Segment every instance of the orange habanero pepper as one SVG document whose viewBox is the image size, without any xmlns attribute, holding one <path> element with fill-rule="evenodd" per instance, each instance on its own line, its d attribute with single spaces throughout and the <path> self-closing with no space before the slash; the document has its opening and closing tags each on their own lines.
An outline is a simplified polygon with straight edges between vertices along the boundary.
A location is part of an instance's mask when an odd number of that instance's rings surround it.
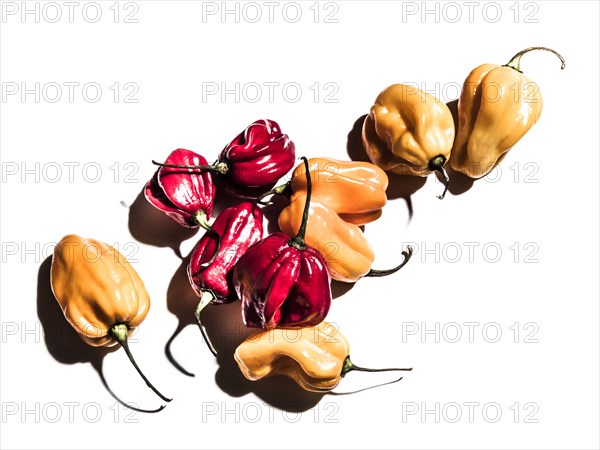
<svg viewBox="0 0 600 450">
<path fill-rule="evenodd" d="M 352 371 L 379 372 L 390 371 L 411 371 L 411 368 L 370 369 L 357 366 L 349 359 L 350 347 L 347 340 L 333 324 L 323 321 L 318 325 L 291 331 L 293 339 L 288 336 L 290 330 L 278 328 L 260 332 L 250 336 L 236 348 L 234 357 L 243 375 L 253 382 L 269 376 L 282 375 L 290 378 L 305 390 L 313 392 L 327 392 L 335 388 L 346 374 Z"/>
<path fill-rule="evenodd" d="M 409 247 L 409 253 L 403 252 L 405 259 L 399 266 L 388 270 L 375 270 L 371 269 L 375 256 L 371 246 L 361 230 L 357 225 L 346 222 L 332 210 L 323 204 L 316 201 L 311 200 L 305 238 L 306 243 L 320 251 L 324 257 L 332 278 L 339 281 L 348 282 L 354 282 L 365 276 L 383 276 L 391 274 L 402 268 L 410 258 L 413 250 Z M 306 199 L 306 195 L 296 195 L 292 202 L 281 212 L 278 220 L 280 229 L 286 234 L 291 237 L 295 236 L 300 228 Z"/>
<path fill-rule="evenodd" d="M 171 401 L 157 390 L 148 380 L 138 367 L 128 347 L 127 338 L 144 320 L 149 310 L 150 300 L 142 280 L 126 258 L 112 246 L 93 239 L 85 239 L 75 235 L 67 235 L 55 246 L 51 266 L 51 284 L 52 290 L 67 320 L 85 343 L 95 347 L 102 346 L 109 347 L 120 343 L 134 367 L 149 387 L 163 400 Z"/>
<path fill-rule="evenodd" d="M 320 203 L 337 213 L 344 221 L 357 225 L 363 225 L 377 219 L 381 216 L 383 207 L 387 201 L 386 191 L 389 181 L 387 175 L 382 169 L 371 163 L 354 161 L 342 161 L 329 158 L 321 157 L 308 159 L 312 183 L 312 197 L 313 201 Z M 297 196 L 306 196 L 307 184 L 304 164 L 299 164 L 294 170 L 290 181 L 260 196 L 259 200 L 271 194 L 280 194 L 289 196 L 292 203 Z"/>
</svg>

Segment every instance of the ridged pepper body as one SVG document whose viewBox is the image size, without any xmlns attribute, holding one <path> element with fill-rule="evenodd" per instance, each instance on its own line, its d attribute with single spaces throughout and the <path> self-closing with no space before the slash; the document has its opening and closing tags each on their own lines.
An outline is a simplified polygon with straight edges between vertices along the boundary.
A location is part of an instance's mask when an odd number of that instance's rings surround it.
<svg viewBox="0 0 600 450">
<path fill-rule="evenodd" d="M 235 291 L 232 284 L 233 267 L 250 246 L 260 240 L 263 234 L 263 215 L 260 208 L 254 203 L 244 202 L 222 211 L 212 225 L 213 230 L 221 236 L 221 243 L 219 251 L 211 264 L 207 267 L 203 267 L 213 256 L 217 248 L 217 240 L 214 234 L 207 231 L 192 250 L 187 270 L 190 282 L 197 294 L 201 295 L 202 290 L 210 290 L 217 296 L 212 302 L 221 303 L 235 300 Z"/>
<path fill-rule="evenodd" d="M 147 199 L 151 204 L 180 224 L 185 227 L 194 228 L 206 222 L 211 215 L 215 196 L 215 186 L 210 172 L 206 170 L 166 167 L 162 166 L 156 171 L 153 177 L 147 184 L 144 192 Z M 206 166 L 207 162 L 204 157 L 192 151 L 180 148 L 173 151 L 166 160 L 165 164 L 188 166 Z"/>
<path fill-rule="evenodd" d="M 241 187 L 266 187 L 271 186 L 292 168 L 295 160 L 295 146 L 286 134 L 283 134 L 277 122 L 270 120 L 257 120 L 232 140 L 221 152 L 219 161 L 227 164 L 228 168 L 227 172 L 230 182 Z"/>
<path fill-rule="evenodd" d="M 346 222 L 332 210 L 321 203 L 311 200 L 305 238 L 307 244 L 320 251 L 324 258 L 332 278 L 339 281 L 350 282 L 355 282 L 369 272 L 375 258 L 372 248 L 360 228 L 356 225 Z M 284 208 L 280 214 L 278 221 L 280 229 L 288 236 L 294 236 L 300 228 L 306 200 L 306 196 L 297 195 L 288 207 Z"/>
<path fill-rule="evenodd" d="M 249 337 L 237 347 L 234 356 L 243 375 L 248 379 L 254 381 L 270 376 L 281 375 L 289 377 L 305 390 L 315 392 L 325 392 L 334 389 L 341 381 L 345 361 L 350 351 L 349 343 L 343 335 L 330 323 L 323 321 L 318 325 L 301 329 L 294 332 L 279 328 L 258 333 Z"/>
<path fill-rule="evenodd" d="M 109 332 L 114 325 L 126 324 L 130 335 L 145 318 L 149 310 L 150 300 L 144 285 L 138 274 L 123 255 L 110 245 L 93 239 L 85 239 L 75 235 L 67 235 L 55 246 L 51 267 L 51 284 L 53 292 L 67 320 L 87 344 L 94 346 L 110 346 L 118 344 Z"/>
<path fill-rule="evenodd" d="M 233 280 L 236 292 L 242 303 L 242 314 L 244 322 L 247 326 L 269 329 L 279 326 L 291 328 L 304 327 L 320 323 L 328 313 L 331 301 L 330 276 L 322 255 L 309 245 L 300 250 L 291 244 L 290 236 L 276 232 L 250 247 L 239 260 L 234 269 Z"/>
<path fill-rule="evenodd" d="M 335 212 L 346 221 L 358 225 L 363 225 L 379 218 L 387 201 L 386 191 L 389 181 L 385 172 L 375 165 L 367 162 L 349 161 L 341 161 L 329 158 L 312 158 L 308 160 L 312 182 L 312 197 L 313 201 L 323 204 Z M 304 164 L 299 164 L 293 171 L 290 186 L 292 193 L 290 200 L 292 203 L 299 196 L 305 197 L 307 185 Z"/>
<path fill-rule="evenodd" d="M 472 178 L 479 178 L 488 174 L 500 163 L 507 153 L 527 132 L 537 121 L 541 115 L 543 104 L 541 93 L 537 85 L 520 72 L 510 67 L 487 64 L 483 64 L 473 70 L 465 80 L 458 105 L 459 125 L 450 160 L 451 168 Z"/>
<path fill-rule="evenodd" d="M 393 84 L 380 93 L 363 124 L 362 136 L 364 147 L 371 161 L 386 171 L 407 175 L 426 176 L 432 172 L 431 162 L 440 157 L 444 158 L 442 164 L 449 158 L 455 133 L 452 115 L 447 106 L 435 97 L 412 86 L 401 84 Z"/>
</svg>

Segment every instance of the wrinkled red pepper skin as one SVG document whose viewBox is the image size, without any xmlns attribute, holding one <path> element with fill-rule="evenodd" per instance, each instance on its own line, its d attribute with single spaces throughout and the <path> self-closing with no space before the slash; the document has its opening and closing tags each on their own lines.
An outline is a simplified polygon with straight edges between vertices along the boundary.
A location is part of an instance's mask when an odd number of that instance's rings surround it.
<svg viewBox="0 0 600 450">
<path fill-rule="evenodd" d="M 246 326 L 258 328 L 271 329 L 276 327 L 299 328 L 318 324 L 325 318 L 330 308 L 331 300 L 330 276 L 322 255 L 310 245 L 301 250 L 290 245 L 290 237 L 278 231 L 250 247 L 234 267 L 233 282 L 236 292 L 242 303 L 242 316 Z"/>
<path fill-rule="evenodd" d="M 250 125 L 224 148 L 220 154 L 219 161 L 227 164 L 228 168 L 227 174 L 229 180 L 234 186 L 233 192 L 242 191 L 238 188 L 267 187 L 272 187 L 279 179 L 290 171 L 294 165 L 295 159 L 295 146 L 286 134 L 283 134 L 277 122 L 266 119 L 256 121 Z"/>
<path fill-rule="evenodd" d="M 211 216 L 215 194 L 215 186 L 210 172 L 205 170 L 160 167 L 145 187 L 145 196 L 150 203 L 183 226 L 191 228 L 199 227 L 199 223 L 197 219 L 199 213 L 204 213 L 207 219 Z M 173 151 L 166 160 L 165 164 L 193 166 L 208 164 L 204 157 L 189 150 L 179 148 Z"/>
<path fill-rule="evenodd" d="M 254 203 L 244 202 L 223 210 L 211 226 L 221 237 L 221 244 L 219 253 L 208 267 L 201 266 L 212 258 L 216 249 L 217 243 L 214 233 L 206 232 L 191 252 L 191 256 L 187 269 L 190 283 L 196 293 L 200 296 L 203 290 L 211 290 L 215 295 L 214 303 L 227 303 L 236 299 L 235 291 L 232 285 L 232 278 L 233 268 L 239 259 L 252 244 L 256 243 L 262 239 L 263 231 L 263 215 L 260 208 Z"/>
</svg>

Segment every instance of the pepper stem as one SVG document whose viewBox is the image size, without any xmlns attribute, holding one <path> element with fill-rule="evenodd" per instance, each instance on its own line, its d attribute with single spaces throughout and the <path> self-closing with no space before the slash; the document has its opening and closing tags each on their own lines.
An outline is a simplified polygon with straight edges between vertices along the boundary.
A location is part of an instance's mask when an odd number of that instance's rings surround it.
<svg viewBox="0 0 600 450">
<path fill-rule="evenodd" d="M 152 164 L 162 167 L 170 168 L 203 170 L 212 171 L 217 173 L 221 175 L 226 175 L 229 171 L 229 165 L 224 161 L 220 161 L 212 165 L 194 165 L 190 166 L 186 165 L 178 165 L 162 163 L 152 160 Z"/>
<path fill-rule="evenodd" d="M 552 49 L 544 47 L 538 46 L 530 47 L 521 51 L 514 55 L 508 63 L 503 66 L 506 67 L 510 67 L 518 71 L 518 72 L 522 72 L 520 66 L 521 57 L 525 54 L 531 51 L 536 50 L 543 50 L 548 51 L 555 54 L 559 58 L 561 62 L 561 70 L 565 68 L 566 63 L 564 58 L 559 53 Z"/>
<path fill-rule="evenodd" d="M 263 205 L 269 205 L 272 203 L 263 201 L 263 197 L 264 198 L 271 195 L 284 195 L 288 197 L 292 196 L 291 182 L 286 183 L 278 186 L 260 195 L 257 199 L 257 203 Z"/>
<path fill-rule="evenodd" d="M 376 372 L 399 371 L 412 371 L 412 368 L 391 368 L 375 369 L 365 368 L 355 365 L 350 359 L 349 354 L 344 361 L 343 368 L 342 367 L 341 377 L 344 377 L 348 372 L 353 371 Z"/>
<path fill-rule="evenodd" d="M 221 236 L 213 229 L 209 223 L 207 215 L 205 211 L 201 210 L 194 215 L 194 219 L 197 224 L 215 237 L 216 241 L 216 249 L 213 255 L 210 260 L 200 265 L 201 268 L 205 268 L 211 265 L 214 261 L 218 254 L 220 250 L 221 244 Z"/>
<path fill-rule="evenodd" d="M 216 357 L 217 353 L 208 336 L 206 332 L 205 328 L 201 322 L 201 312 L 205 307 L 216 299 L 216 295 L 211 290 L 207 289 L 203 289 L 200 294 L 201 299 L 195 311 L 195 317 L 203 337 L 208 347 L 212 354 Z"/>
<path fill-rule="evenodd" d="M 128 357 L 131 363 L 150 389 L 156 393 L 160 398 L 169 403 L 172 399 L 166 397 L 157 390 L 150 382 L 146 377 L 138 366 L 130 351 L 127 340 L 128 329 L 127 325 L 123 324 L 117 324 L 112 326 L 109 330 L 110 335 L 122 346 Z"/>
<path fill-rule="evenodd" d="M 430 160 L 428 167 L 430 171 L 437 171 L 443 176 L 445 188 L 441 196 L 440 195 L 436 196 L 441 200 L 444 198 L 449 186 L 449 177 L 444 167 L 446 162 L 446 158 L 442 155 L 438 155 Z"/>
<path fill-rule="evenodd" d="M 310 208 L 310 204 L 312 192 L 312 184 L 309 165 L 308 161 L 306 157 L 301 157 L 305 166 L 306 175 L 307 181 L 307 193 L 303 213 L 301 225 L 297 234 L 289 241 L 289 245 L 299 250 L 303 250 L 307 247 L 304 240 L 309 216 Z"/>
<path fill-rule="evenodd" d="M 413 252 L 413 246 L 407 246 L 407 251 L 403 251 L 402 254 L 404 258 L 403 262 L 399 265 L 391 269 L 383 270 L 379 270 L 371 269 L 364 277 L 381 277 L 385 276 L 390 275 L 398 271 L 411 259 Z"/>
</svg>

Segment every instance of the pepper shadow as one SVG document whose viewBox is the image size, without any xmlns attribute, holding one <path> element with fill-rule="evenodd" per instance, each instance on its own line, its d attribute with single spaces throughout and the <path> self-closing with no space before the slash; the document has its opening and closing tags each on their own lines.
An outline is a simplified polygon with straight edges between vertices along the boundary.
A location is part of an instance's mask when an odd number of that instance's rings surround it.
<svg viewBox="0 0 600 450">
<path fill-rule="evenodd" d="M 262 211 L 267 223 L 266 231 L 265 235 L 266 235 L 281 231 L 279 227 L 278 220 L 280 214 L 283 209 L 289 205 L 289 198 L 283 195 L 274 195 L 269 199 L 270 203 L 267 205 L 262 207 Z"/>
<path fill-rule="evenodd" d="M 196 228 L 187 228 L 180 225 L 150 204 L 146 199 L 144 193 L 144 187 L 142 189 L 133 203 L 129 208 L 128 226 L 131 234 L 135 239 L 142 243 L 158 247 L 170 247 L 178 257 L 182 258 L 180 247 L 181 243 L 195 235 L 199 230 Z"/>
<path fill-rule="evenodd" d="M 196 376 L 184 368 L 173 354 L 171 348 L 173 343 L 183 329 L 189 325 L 196 324 L 194 312 L 199 302 L 199 298 L 191 287 L 189 281 L 187 274 L 187 266 L 190 260 L 191 254 L 183 258 L 181 263 L 175 272 L 169 284 L 167 291 L 167 308 L 178 320 L 178 324 L 165 346 L 165 354 L 170 363 L 181 372 L 188 376 Z M 201 334 L 198 330 L 198 343 L 201 344 Z M 205 312 L 212 306 L 210 305 L 205 308 Z"/>
<path fill-rule="evenodd" d="M 217 194 L 216 195 L 212 216 L 217 217 L 221 212 L 227 208 L 238 205 L 242 202 L 246 201 L 255 203 L 260 195 L 270 190 L 273 186 L 257 188 L 251 188 L 236 186 L 223 177 L 213 177 L 215 184 Z M 282 195 L 274 195 L 266 199 L 270 203 L 260 208 L 266 220 L 266 231 L 265 236 L 274 232 L 280 231 L 278 225 L 277 219 L 282 209 L 289 203 L 289 199 Z"/>
<path fill-rule="evenodd" d="M 289 378 L 281 376 L 276 376 L 253 382 L 246 379 L 242 374 L 233 356 L 236 348 L 249 336 L 257 331 L 244 326 L 241 315 L 240 301 L 225 304 L 210 304 L 202 312 L 202 321 L 208 336 L 217 352 L 216 360 L 218 367 L 215 377 L 216 384 L 225 392 L 234 397 L 240 397 L 253 393 L 270 405 L 291 412 L 303 412 L 315 406 L 324 395 L 305 391 Z M 178 363 L 168 348 L 176 336 L 189 324 L 196 326 L 194 312 L 199 301 L 188 280 L 187 269 L 188 257 L 184 258 L 172 278 L 167 291 L 167 304 L 169 311 L 177 317 L 179 322 L 177 329 L 165 348 L 169 360 L 180 370 L 190 373 Z M 198 329 L 197 346 L 199 352 L 210 352 L 203 341 L 200 330 Z"/>
<path fill-rule="evenodd" d="M 178 320 L 178 324 L 173 334 L 165 346 L 165 353 L 170 362 L 180 371 L 189 376 L 195 376 L 181 365 L 173 353 L 171 347 L 174 341 L 184 328 L 192 324 L 196 329 L 198 326 L 194 314 L 200 300 L 191 286 L 187 273 L 187 266 L 190 260 L 191 253 L 184 258 L 172 277 L 167 290 L 167 308 Z M 209 338 L 219 353 L 219 347 L 224 348 L 229 340 L 234 341 L 235 346 L 243 341 L 247 336 L 251 334 L 253 330 L 246 330 L 241 321 L 241 316 L 231 325 L 219 316 L 231 305 L 208 304 L 202 312 L 201 319 Z M 203 339 L 201 331 L 197 328 L 197 343 L 194 347 L 200 352 L 210 352 Z M 236 311 L 240 316 L 240 302 L 234 302 Z M 236 365 L 235 372 L 240 372 Z"/>
<path fill-rule="evenodd" d="M 475 180 L 459 172 L 455 172 L 448 163 L 445 167 L 450 180 L 448 190 L 453 195 L 460 195 L 469 190 L 473 185 Z M 451 111 L 454 123 L 455 130 L 458 130 L 458 100 L 454 100 L 446 104 Z M 441 174 L 436 172 L 439 181 L 442 182 Z"/>
<path fill-rule="evenodd" d="M 351 283 L 334 280 L 331 281 L 331 286 L 332 298 L 335 299 L 342 296 L 352 289 L 355 285 L 355 283 Z"/>
<path fill-rule="evenodd" d="M 357 119 L 354 123 L 351 130 L 348 134 L 347 143 L 347 152 L 351 160 L 356 161 L 371 162 L 365 150 L 362 139 L 362 130 L 364 121 L 368 114 L 364 114 Z"/>
<path fill-rule="evenodd" d="M 238 188 L 226 180 L 224 176 L 219 176 L 213 175 L 213 180 L 215 187 L 216 194 L 212 212 L 212 217 L 216 217 L 224 210 L 232 206 L 235 206 L 242 202 L 246 201 L 255 202 L 256 196 L 263 192 L 263 190 L 255 195 L 255 192 L 248 189 L 246 193 L 250 194 L 246 196 L 242 188 Z"/>
<path fill-rule="evenodd" d="M 103 372 L 103 362 L 106 355 L 119 350 L 120 346 L 106 347 L 94 347 L 87 344 L 81 339 L 75 330 L 67 321 L 52 291 L 50 277 L 52 256 L 48 256 L 41 264 L 38 273 L 37 296 L 37 313 L 44 332 L 44 340 L 49 353 L 57 361 L 64 364 L 89 363 L 97 372 L 103 385 L 111 396 L 121 404 L 131 409 L 142 412 L 158 412 L 158 410 L 146 411 L 128 404 L 117 396 L 108 385 Z"/>
<path fill-rule="evenodd" d="M 409 221 L 412 219 L 414 211 L 413 204 L 411 196 L 425 185 L 427 178 L 407 175 L 401 175 L 390 172 L 385 172 L 388 176 L 389 182 L 386 194 L 388 199 L 394 199 L 401 198 L 405 201 L 408 211 Z M 361 161 L 370 162 L 362 141 L 362 131 L 363 123 L 368 114 L 359 117 L 348 134 L 347 147 L 347 152 L 350 158 L 354 161 Z"/>
<path fill-rule="evenodd" d="M 223 194 L 225 194 L 231 198 L 232 205 L 244 200 L 254 202 L 263 194 L 271 189 L 275 186 L 275 183 L 267 186 L 259 187 L 252 187 L 237 185 L 230 180 L 227 175 L 222 176 L 213 176 L 213 180 L 215 184 L 217 192 L 217 197 Z"/>
</svg>

